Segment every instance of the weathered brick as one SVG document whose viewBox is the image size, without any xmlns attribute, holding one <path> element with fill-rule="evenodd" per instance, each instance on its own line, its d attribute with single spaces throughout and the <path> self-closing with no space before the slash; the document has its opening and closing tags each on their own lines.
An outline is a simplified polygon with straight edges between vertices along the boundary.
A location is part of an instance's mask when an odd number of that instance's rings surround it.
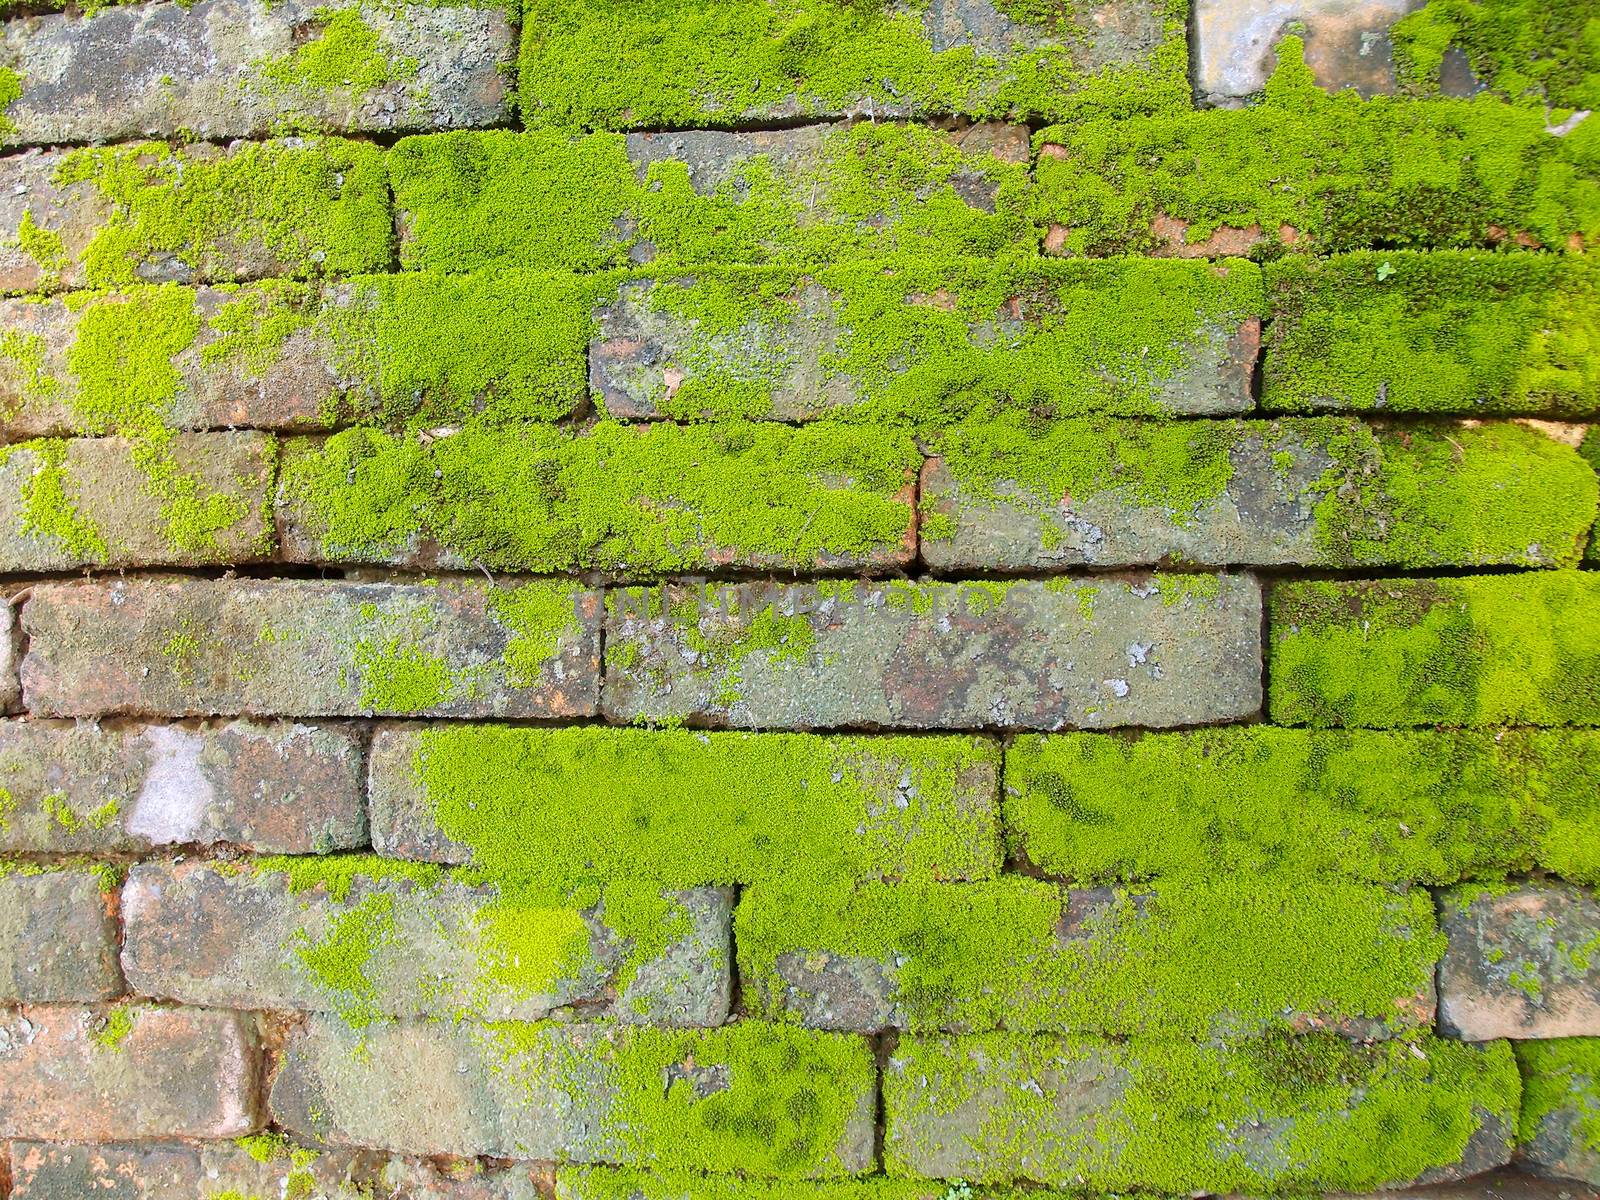
<svg viewBox="0 0 1600 1200">
<path fill-rule="evenodd" d="M 70 150 L 32 150 L 0 159 L 0 228 L 7 236 L 0 248 L 0 291 L 24 292 L 162 282 L 207 283 L 285 276 L 340 275 L 389 269 L 391 237 L 382 150 L 371 144 L 334 139 L 173 147 L 163 142 Z"/>
<path fill-rule="evenodd" d="M 172 1137 L 215 1138 L 246 1134 L 258 1127 L 257 1079 L 261 1062 L 255 1018 L 247 1014 L 132 1006 L 105 1011 L 66 1006 L 38 1006 L 11 1011 L 0 1022 L 0 1137 L 57 1141 L 137 1140 Z"/>
<path fill-rule="evenodd" d="M 499 872 L 533 872 L 552 882 L 635 878 L 677 887 L 806 879 L 972 879 L 995 875 L 1001 867 L 996 809 L 999 747 L 978 737 L 851 737 L 597 728 L 536 729 L 473 725 L 447 727 L 380 726 L 370 753 L 369 792 L 374 846 L 384 855 L 448 863 L 468 863 Z"/>
<path fill-rule="evenodd" d="M 1453 1036 L 1480 1042 L 1500 1037 L 1551 1038 L 1600 1035 L 1600 902 L 1591 891 L 1562 883 L 1547 884 L 1468 886 L 1444 894 L 1440 922 L 1448 942 L 1439 973 L 1439 1013 L 1442 1028 Z"/>
<path fill-rule="evenodd" d="M 1600 634 L 1593 617 L 1600 603 L 1600 578 L 1577 570 L 1496 576 L 1368 581 L 1299 581 L 1274 585 L 1270 597 L 1268 713 L 1275 723 L 1377 727 L 1417 726 L 1580 725 L 1600 723 Z"/>
<path fill-rule="evenodd" d="M 1259 590 L 1252 577 L 1129 575 L 1047 583 L 827 582 L 812 584 L 673 585 L 613 592 L 607 598 L 607 665 L 602 708 L 615 719 L 768 727 L 1033 728 L 1190 725 L 1233 720 L 1255 713 L 1260 702 Z"/>
<path fill-rule="evenodd" d="M 729 935 L 731 892 L 712 888 L 666 894 L 649 883 L 571 897 L 538 881 L 456 879 L 426 868 L 396 874 L 393 862 L 365 857 L 353 860 L 270 860 L 240 869 L 198 863 L 133 867 L 123 892 L 124 964 L 132 988 L 140 994 L 213 1007 L 291 1009 L 339 1013 L 359 1027 L 385 1016 L 468 1016 L 486 1020 L 531 1020 L 577 1004 L 629 1020 L 688 1026 L 720 1024 L 727 1014 L 730 994 Z M 682 930 L 657 947 L 636 950 L 663 925 Z"/>
<path fill-rule="evenodd" d="M 118 963 L 117 930 L 113 919 L 117 893 L 92 869 L 0 868 L 0 1002 L 90 1002 L 118 997 L 124 990 Z"/>
<path fill-rule="evenodd" d="M 541 0 L 525 10 L 519 99 L 525 123 L 583 126 L 683 127 L 771 122 L 806 115 L 897 116 L 941 113 L 1062 117 L 1104 104 L 1122 112 L 1158 110 L 1187 103 L 1184 9 L 1158 0 L 1112 0 L 1088 12 L 1037 8 L 1021 14 L 991 0 L 938 0 L 910 11 L 888 3 L 853 4 L 828 0 L 807 10 L 806 37 L 797 40 L 787 12 L 763 0 L 679 12 L 673 22 L 621 2 L 577 8 Z"/>
<path fill-rule="evenodd" d="M 335 1018 L 314 1017 L 291 1037 L 272 1090 L 271 1107 L 277 1124 L 325 1143 L 397 1148 L 420 1154 L 462 1154 L 746 1172 L 753 1176 L 834 1177 L 865 1172 L 873 1165 L 875 1068 L 865 1040 L 749 1021 L 713 1030 L 669 1031 L 639 1026 L 538 1024 L 485 1026 L 400 1023 L 354 1032 Z"/>
<path fill-rule="evenodd" d="M 153 3 L 108 8 L 89 21 L 53 14 L 9 22 L 0 35 L 0 57 L 21 76 L 22 96 L 7 107 L 6 144 L 45 144 L 117 140 L 190 131 L 210 140 L 258 136 L 286 129 L 379 131 L 495 124 L 509 118 L 509 100 L 501 69 L 511 58 L 514 34 L 506 11 L 497 6 L 335 3 L 319 6 L 294 0 L 269 5 L 262 0 L 198 0 L 197 4 Z"/>
<path fill-rule="evenodd" d="M 1371 1188 L 1470 1176 L 1510 1160 L 1519 1089 L 1509 1046 L 1474 1047 L 1434 1039 L 1357 1045 L 1327 1034 L 1245 1040 L 1225 1046 L 1164 1039 L 1126 1041 L 1004 1035 L 902 1040 L 889 1058 L 885 1079 L 887 1172 L 993 1183 L 1019 1177 L 1057 1186 L 1219 1192 Z"/>
<path fill-rule="evenodd" d="M 0 709 L 10 712 L 17 711 L 21 701 L 20 665 L 23 654 L 18 614 L 12 604 L 8 602 L 0 611 Z"/>
<path fill-rule="evenodd" d="M 1576 882 L 1600 883 L 1600 732 L 1586 730 L 1396 731 L 1286 729 L 1259 725 L 1128 737 L 1088 733 L 1021 737 L 1007 745 L 1003 807 L 1008 853 L 1052 876 L 1088 883 L 1111 883 L 1195 872 L 1341 877 L 1376 883 L 1451 883 L 1542 869 Z"/>
<path fill-rule="evenodd" d="M 0 450 L 0 570 L 42 572 L 88 566 L 125 567 L 244 562 L 270 554 L 274 537 L 270 514 L 277 456 L 275 439 L 263 433 L 180 434 L 161 447 L 122 438 L 41 439 Z"/>
<path fill-rule="evenodd" d="M 413 584 L 127 578 L 114 581 L 35 585 L 22 617 L 31 643 L 22 671 L 29 710 L 38 716 L 157 715 L 333 715 L 426 713 L 441 716 L 580 716 L 594 712 L 597 689 L 600 597 L 571 582 L 492 586 L 468 580 Z"/>
<path fill-rule="evenodd" d="M 1600 1038 L 1518 1042 L 1515 1049 L 1523 1078 L 1523 1096 L 1520 1125 L 1520 1161 L 1538 1174 L 1560 1180 L 1577 1180 L 1600 1188 L 1600 1143 L 1595 1136 L 1595 1122 L 1600 1116 Z"/>
<path fill-rule="evenodd" d="M 590 388 L 610 415 L 624 419 L 744 415 L 796 421 L 831 415 L 946 422 L 968 411 L 1025 406 L 1032 415 L 1244 412 L 1252 408 L 1251 381 L 1260 336 L 1261 282 L 1253 265 L 1131 261 L 1112 263 L 1033 261 L 1022 265 L 956 260 L 884 270 L 876 266 L 826 268 L 809 274 L 777 269 L 636 278 L 621 282 L 597 309 L 598 328 L 589 353 Z M 1116 318 L 1136 309 L 1137 322 Z"/>
<path fill-rule="evenodd" d="M 284 447 L 278 512 L 285 558 L 298 562 L 358 562 L 544 572 L 608 571 L 640 577 L 725 567 L 752 569 L 887 569 L 909 565 L 915 554 L 914 492 L 921 457 L 909 433 L 821 424 L 794 428 L 763 422 L 633 425 L 607 421 L 585 428 L 479 423 L 437 436 L 394 435 L 374 429 L 353 429 L 324 440 L 293 440 Z"/>
<path fill-rule="evenodd" d="M 597 1166 L 562 1166 L 556 1170 L 555 1200 L 680 1200 L 691 1195 L 698 1200 L 946 1200 L 954 1185 L 941 1181 L 901 1181 L 875 1176 L 860 1180 L 803 1183 L 756 1179 L 740 1176 L 711 1176 L 692 1173 Z"/>
<path fill-rule="evenodd" d="M 1575 566 L 1584 549 L 1599 495 L 1578 452 L 1533 429 L 1511 424 L 1376 431 L 1354 419 L 1316 418 L 1270 422 L 1063 422 L 1047 425 L 978 422 L 944 435 L 921 477 L 922 553 L 929 566 L 943 571 L 1146 565 L 1169 559 L 1204 564 L 1435 567 L 1457 565 Z"/>
<path fill-rule="evenodd" d="M 1330 1029 L 1371 1038 L 1432 1025 L 1433 971 L 1443 944 L 1434 931 L 1432 897 L 1420 889 L 1407 893 L 1347 883 L 1276 883 L 1270 878 L 1172 880 L 1131 892 L 1109 888 L 1067 890 L 1045 882 L 1011 877 L 985 883 L 864 885 L 852 890 L 750 888 L 740 900 L 736 933 L 744 1001 L 756 1015 L 796 1017 L 811 1028 L 860 1030 L 1064 1032 L 1206 1038 L 1271 1030 Z"/>
</svg>

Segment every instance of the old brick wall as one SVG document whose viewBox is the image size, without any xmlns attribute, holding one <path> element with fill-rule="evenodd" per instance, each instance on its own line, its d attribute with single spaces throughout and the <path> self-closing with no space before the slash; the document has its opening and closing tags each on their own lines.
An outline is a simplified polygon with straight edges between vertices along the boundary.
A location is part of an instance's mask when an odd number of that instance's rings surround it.
<svg viewBox="0 0 1600 1200">
<path fill-rule="evenodd" d="M 1041 1187 L 1098 1193 L 1594 1197 L 1600 1182 L 1600 587 L 1591 537 L 1600 499 L 1600 117 L 1600 13 L 1587 0 L 909 0 L 528 0 L 520 9 L 468 2 L 199 0 L 71 8 L 5 0 L 0 28 L 0 1036 L 0 1199 L 963 1200 Z"/>
</svg>

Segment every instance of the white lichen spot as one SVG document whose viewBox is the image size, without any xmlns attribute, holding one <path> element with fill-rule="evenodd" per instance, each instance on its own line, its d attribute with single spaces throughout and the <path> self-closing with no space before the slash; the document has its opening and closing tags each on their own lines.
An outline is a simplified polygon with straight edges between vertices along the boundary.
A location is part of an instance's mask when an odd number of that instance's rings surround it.
<svg viewBox="0 0 1600 1200">
<path fill-rule="evenodd" d="M 181 843 L 194 840 L 214 799 L 214 792 L 201 767 L 200 757 L 206 741 L 200 734 L 179 728 L 158 726 L 146 729 L 144 737 L 151 750 L 150 766 L 143 785 L 127 816 L 126 829 L 130 835 L 144 838 L 157 845 Z"/>
</svg>

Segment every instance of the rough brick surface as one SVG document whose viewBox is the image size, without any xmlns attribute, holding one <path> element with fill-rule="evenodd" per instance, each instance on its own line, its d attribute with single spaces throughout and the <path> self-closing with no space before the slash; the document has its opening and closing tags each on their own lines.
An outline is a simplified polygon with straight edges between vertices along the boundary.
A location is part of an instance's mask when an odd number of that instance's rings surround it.
<svg viewBox="0 0 1600 1200">
<path fill-rule="evenodd" d="M 505 11 L 496 7 L 338 4 L 318 8 L 298 1 L 269 6 L 259 0 L 201 0 L 192 7 L 157 2 L 111 8 L 91 22 L 50 15 L 7 24 L 0 51 L 22 78 L 22 96 L 6 110 L 13 127 L 5 141 L 26 144 L 101 141 L 194 131 L 207 140 L 260 136 L 283 126 L 355 131 L 407 130 L 491 124 L 505 120 L 510 106 L 500 69 L 511 56 L 513 34 Z M 326 59 L 333 51 L 310 50 L 331 37 L 359 57 L 344 68 L 356 77 L 328 80 Z"/>
<path fill-rule="evenodd" d="M 919 728 L 1033 728 L 1189 725 L 1238 719 L 1256 711 L 1260 699 L 1259 592 L 1248 576 L 1145 576 L 1140 574 L 1042 584 L 871 583 L 706 585 L 614 592 L 608 597 L 605 711 L 616 719 L 684 719 L 710 725 L 814 727 L 873 725 Z"/>
<path fill-rule="evenodd" d="M 682 921 L 683 933 L 655 952 L 636 956 L 619 930 L 606 922 L 605 898 L 584 908 L 553 895 L 522 895 L 510 884 L 383 878 L 381 860 L 368 860 L 374 873 L 335 896 L 326 885 L 307 889 L 269 863 L 262 869 L 224 870 L 203 863 L 137 866 L 123 891 L 124 967 L 138 994 L 212 1007 L 292 1009 L 341 1013 L 362 1021 L 381 1016 L 471 1016 L 488 1021 L 536 1019 L 562 1007 L 584 1004 L 591 1012 L 613 1009 L 622 1020 L 693 1026 L 716 1025 L 726 1018 L 730 995 L 729 934 L 731 894 L 712 889 L 669 895 L 661 919 Z M 524 941 L 513 936 L 517 921 L 544 934 Z M 646 886 L 635 895 L 660 895 Z"/>
<path fill-rule="evenodd" d="M 57 1141 L 104 1141 L 177 1137 L 220 1138 L 249 1133 L 258 1127 L 256 1086 L 260 1062 L 255 1018 L 248 1014 L 134 1006 L 109 1012 L 66 1006 L 38 1006 L 12 1011 L 0 1023 L 0 1136 Z"/>
<path fill-rule="evenodd" d="M 450 716 L 572 716 L 592 713 L 597 689 L 599 597 L 572 584 L 489 587 L 468 581 L 405 585 L 286 581 L 248 582 L 136 578 L 107 583 L 36 585 L 23 616 L 31 642 L 23 671 L 30 712 L 54 717 L 146 712 L 165 715 L 429 713 Z"/>
<path fill-rule="evenodd" d="M 1441 1027 L 1452 1036 L 1477 1041 L 1501 1037 L 1550 1038 L 1600 1035 L 1600 903 L 1591 891 L 1560 884 L 1516 886 L 1468 887 L 1444 894 L 1440 922 L 1449 942 L 1439 973 Z"/>
<path fill-rule="evenodd" d="M 43 572 L 86 566 L 128 567 L 252 561 L 272 550 L 271 496 L 276 464 L 276 445 L 268 434 L 242 433 L 178 435 L 158 457 L 159 467 L 148 463 L 149 449 L 122 437 L 33 442 L 13 449 L 0 462 L 0 570 Z M 197 521 L 190 504 L 174 505 L 173 497 L 181 486 L 205 509 Z"/>
<path fill-rule="evenodd" d="M 737 1162 L 753 1175 L 836 1176 L 867 1171 L 873 1156 L 873 1069 L 866 1042 L 843 1035 L 810 1033 L 787 1027 L 743 1024 L 718 1030 L 674 1032 L 600 1025 L 450 1026 L 402 1023 L 369 1029 L 364 1038 L 334 1019 L 314 1018 L 292 1037 L 272 1090 L 272 1112 L 279 1125 L 328 1143 L 403 1148 L 412 1153 L 467 1154 L 699 1168 Z M 769 1139 L 774 1128 L 789 1135 L 781 1148 Z"/>
<path fill-rule="evenodd" d="M 0 614 L 0 706 L 9 711 L 15 711 L 21 698 L 20 677 L 20 665 L 23 654 L 20 625 L 15 606 L 8 604 Z"/>
<path fill-rule="evenodd" d="M 80 869 L 23 868 L 0 876 L 0 1000 L 27 1003 L 99 1001 L 123 994 L 114 916 L 116 893 L 97 873 Z"/>
</svg>

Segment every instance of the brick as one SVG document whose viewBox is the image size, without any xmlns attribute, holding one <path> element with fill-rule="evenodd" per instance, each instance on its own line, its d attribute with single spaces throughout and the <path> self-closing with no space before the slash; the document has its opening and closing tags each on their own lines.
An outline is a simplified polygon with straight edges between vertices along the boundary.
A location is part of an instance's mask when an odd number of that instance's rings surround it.
<svg viewBox="0 0 1600 1200">
<path fill-rule="evenodd" d="M 745 1004 L 756 1016 L 797 1018 L 811 1028 L 857 1030 L 1066 1032 L 1204 1038 L 1279 1030 L 1330 1029 L 1375 1038 L 1431 1026 L 1434 1006 L 1432 975 L 1443 941 L 1434 934 L 1432 898 L 1421 889 L 1403 894 L 1355 884 L 1182 879 L 1143 889 L 1066 889 L 1040 881 L 1010 877 L 985 883 L 864 885 L 852 890 L 749 888 L 741 898 L 736 935 Z"/>
<path fill-rule="evenodd" d="M 748 1022 L 711 1030 L 677 1031 L 599 1024 L 474 1026 L 397 1023 L 356 1034 L 336 1019 L 316 1017 L 291 1036 L 272 1090 L 271 1109 L 278 1125 L 328 1144 L 396 1148 L 419 1154 L 458 1154 L 640 1165 L 668 1169 L 742 1170 L 753 1176 L 834 1177 L 865 1172 L 873 1166 L 875 1067 L 863 1039 Z"/>
<path fill-rule="evenodd" d="M 1311 730 L 1252 726 L 1122 737 L 1088 733 L 1021 737 L 1007 745 L 1003 805 L 1008 855 L 1053 876 L 1097 885 L 1205 871 L 1253 876 L 1285 870 L 1299 877 L 1340 877 L 1375 883 L 1445 883 L 1545 870 L 1576 882 L 1600 884 L 1600 733 L 1586 730 L 1403 731 Z"/>
<path fill-rule="evenodd" d="M 1186 725 L 1235 720 L 1257 711 L 1260 696 L 1259 591 L 1251 576 L 1127 576 L 1056 582 L 960 583 L 681 584 L 613 592 L 607 599 L 607 666 L 602 709 L 615 719 L 758 727 L 1052 728 Z"/>
<path fill-rule="evenodd" d="M 27 292 L 159 282 L 210 283 L 287 276 L 340 275 L 389 269 L 391 237 L 382 150 L 370 144 L 336 139 L 174 147 L 162 142 L 70 150 L 30 150 L 0 159 L 0 228 L 7 236 L 0 250 L 0 291 Z"/>
<path fill-rule="evenodd" d="M 0 614 L 0 707 L 8 711 L 16 711 L 21 701 L 20 665 L 23 654 L 23 646 L 20 635 L 20 625 L 16 609 L 8 603 Z"/>
<path fill-rule="evenodd" d="M 0 461 L 0 570 L 38 572 L 84 567 L 190 566 L 255 560 L 270 553 L 274 536 L 270 513 L 277 454 L 275 440 L 262 433 L 179 434 L 161 449 L 123 438 L 37 440 L 6 449 Z"/>
<path fill-rule="evenodd" d="M 513 34 L 506 12 L 496 7 L 356 4 L 343 0 L 320 8 L 297 0 L 270 6 L 260 0 L 201 0 L 191 7 L 172 3 L 139 4 L 106 9 L 90 22 L 52 14 L 8 23 L 0 40 L 0 53 L 22 78 L 22 96 L 7 107 L 9 144 L 41 144 L 106 141 L 191 131 L 208 140 L 262 136 L 285 128 L 372 132 L 492 124 L 509 118 L 509 100 L 500 69 L 511 58 Z M 342 69 L 352 70 L 354 78 L 327 78 Z"/>
<path fill-rule="evenodd" d="M 1600 1039 L 1561 1039 L 1517 1043 L 1515 1049 L 1523 1078 L 1523 1099 L 1520 1124 L 1521 1162 L 1525 1168 L 1552 1179 L 1581 1181 L 1593 1187 L 1600 1187 L 1600 1150 L 1593 1135 L 1594 1122 L 1600 1110 Z"/>
<path fill-rule="evenodd" d="M 247 1014 L 131 1006 L 106 1012 L 69 1006 L 37 1006 L 13 1011 L 0 1021 L 0 1136 L 58 1141 L 138 1140 L 175 1137 L 218 1138 L 250 1133 L 258 1127 L 256 1082 L 261 1060 L 254 1017 Z"/>
<path fill-rule="evenodd" d="M 810 11 L 804 46 L 796 42 L 784 11 L 763 2 L 743 3 L 731 10 L 686 13 L 669 26 L 623 4 L 579 9 L 543 1 L 525 14 L 519 97 L 526 124 L 659 127 L 768 123 L 815 115 L 895 116 L 933 114 L 1065 116 L 1105 102 L 1122 111 L 1147 111 L 1186 103 L 1183 12 L 1152 0 L 1116 0 L 1089 13 L 1015 18 L 995 3 L 938 0 L 911 13 L 889 4 L 826 3 Z"/>
<path fill-rule="evenodd" d="M 683 1172 L 665 1172 L 601 1166 L 562 1166 L 556 1168 L 555 1200 L 668 1200 L 691 1195 L 704 1200 L 909 1200 L 942 1200 L 953 1186 L 939 1181 L 901 1181 L 875 1176 L 860 1180 L 806 1183 L 780 1182 L 736 1176 L 708 1176 Z"/>
<path fill-rule="evenodd" d="M 1000 761 L 996 744 L 977 737 L 823 737 L 801 734 L 611 729 L 395 725 L 377 729 L 370 754 L 369 791 L 374 845 L 382 855 L 532 873 L 552 882 L 641 878 L 676 887 L 806 879 L 967 879 L 992 877 L 1001 867 L 996 806 Z"/>
<path fill-rule="evenodd" d="M 977 1184 L 1023 1177 L 1053 1186 L 1219 1192 L 1287 1189 L 1359 1189 L 1462 1178 L 1510 1161 L 1516 1116 L 1517 1080 L 1510 1048 L 1500 1043 L 1483 1049 L 1432 1039 L 1359 1045 L 1329 1035 L 1245 1040 L 1227 1046 L 1158 1039 L 1124 1041 L 1003 1035 L 903 1040 L 889 1058 L 885 1076 L 885 1163 L 888 1174 L 961 1178 Z"/>
<path fill-rule="evenodd" d="M 267 860 L 258 867 L 220 868 L 203 862 L 134 866 L 123 892 L 124 968 L 139 994 L 218 1008 L 267 1008 L 339 1013 L 359 1027 L 385 1016 L 530 1020 L 576 1005 L 631 1021 L 690 1026 L 719 1024 L 727 1015 L 730 994 L 729 935 L 731 893 L 716 888 L 666 894 L 651 885 L 617 888 L 579 898 L 529 881 L 457 879 L 426 870 L 396 875 L 390 861 L 366 860 Z M 632 949 L 654 931 L 624 917 L 642 907 L 653 925 L 683 930 L 647 952 Z"/>
<path fill-rule="evenodd" d="M 887 569 L 909 565 L 915 554 L 914 491 L 920 455 L 910 434 L 828 424 L 792 428 L 764 422 L 638 426 L 606 421 L 584 428 L 480 423 L 421 439 L 366 429 L 349 430 L 325 440 L 293 440 L 284 447 L 279 517 L 284 557 L 293 562 L 356 562 L 455 569 L 478 563 L 490 569 L 549 573 L 593 570 L 647 577 L 713 568 L 757 570 Z"/>
<path fill-rule="evenodd" d="M 1565 571 L 1515 575 L 1371 581 L 1297 582 L 1275 585 L 1270 596 L 1268 715 L 1274 723 L 1370 727 L 1594 724 L 1600 721 L 1600 687 L 1593 615 L 1600 600 L 1600 579 L 1579 572 Z"/>
<path fill-rule="evenodd" d="M 0 871 L 0 1001 L 31 1003 L 74 1001 L 90 1002 L 114 998 L 123 993 L 115 921 L 116 893 L 94 870 L 23 867 Z"/>
<path fill-rule="evenodd" d="M 1470 886 L 1444 893 L 1439 921 L 1449 942 L 1439 972 L 1441 1027 L 1451 1035 L 1476 1042 L 1500 1037 L 1557 1038 L 1600 1035 L 1600 902 L 1591 891 L 1562 883 Z"/>
<path fill-rule="evenodd" d="M 1063 422 L 1046 425 L 981 422 L 945 434 L 922 473 L 921 500 L 923 557 L 936 571 L 1005 570 L 1148 565 L 1170 560 L 1202 564 L 1437 567 L 1455 565 L 1575 566 L 1595 516 L 1597 493 L 1577 452 L 1535 430 L 1511 424 L 1379 432 L 1356 420 L 1315 418 L 1271 422 Z"/>
<path fill-rule="evenodd" d="M 624 419 L 748 415 L 796 422 L 831 415 L 949 421 L 956 412 L 1018 406 L 1024 396 L 1031 415 L 1245 412 L 1252 408 L 1251 381 L 1260 334 L 1260 276 L 1250 264 L 1030 262 L 1020 265 L 955 261 L 897 269 L 839 266 L 807 274 L 785 270 L 722 271 L 625 280 L 597 309 L 598 328 L 589 355 L 590 385 L 609 415 Z M 740 315 L 734 324 L 707 316 L 732 305 Z M 1138 309 L 1138 322 L 1117 321 L 1112 314 Z"/>
<path fill-rule="evenodd" d="M 1263 356 L 1262 407 L 1274 411 L 1329 411 L 1590 414 L 1600 410 L 1600 375 L 1589 368 L 1581 349 L 1600 334 L 1600 273 L 1585 258 L 1517 252 L 1385 252 L 1316 258 L 1288 257 L 1264 268 L 1273 315 Z"/>
<path fill-rule="evenodd" d="M 38 716 L 156 714 L 169 716 L 298 714 L 339 716 L 378 713 L 486 717 L 578 716 L 593 713 L 597 694 L 599 597 L 575 584 L 558 582 L 492 586 L 466 580 L 413 584 L 127 578 L 108 583 L 37 584 L 23 613 L 30 646 L 23 668 L 28 708 Z"/>
<path fill-rule="evenodd" d="M 213 724 L 137 724 L 32 720 L 0 722 L 0 787 L 7 799 L 0 807 L 0 850 L 15 852 L 142 852 L 158 846 L 231 844 L 274 853 L 320 853 L 363 846 L 367 842 L 361 737 L 352 726 L 239 720 Z"/>
</svg>

